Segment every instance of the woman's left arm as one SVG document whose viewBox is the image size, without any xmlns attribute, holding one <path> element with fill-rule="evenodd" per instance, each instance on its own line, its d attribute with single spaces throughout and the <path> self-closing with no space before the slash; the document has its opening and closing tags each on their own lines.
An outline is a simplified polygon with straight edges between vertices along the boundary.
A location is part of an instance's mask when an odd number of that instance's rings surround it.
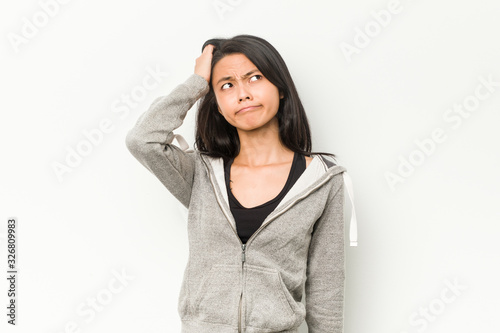
<svg viewBox="0 0 500 333">
<path fill-rule="evenodd" d="M 344 291 L 345 269 L 344 236 L 344 182 L 342 172 L 333 177 L 333 184 L 325 210 L 314 226 L 308 255 L 307 278 L 305 286 L 306 320 L 309 333 L 343 333 L 343 327 Z"/>
</svg>

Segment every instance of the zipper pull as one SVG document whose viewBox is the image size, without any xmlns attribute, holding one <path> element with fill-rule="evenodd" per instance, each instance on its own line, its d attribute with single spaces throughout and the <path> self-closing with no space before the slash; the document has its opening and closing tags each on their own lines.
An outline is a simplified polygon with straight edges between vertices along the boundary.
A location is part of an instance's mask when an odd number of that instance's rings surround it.
<svg viewBox="0 0 500 333">
<path fill-rule="evenodd" d="M 245 252 L 246 244 L 242 244 L 242 262 L 245 262 Z"/>
</svg>

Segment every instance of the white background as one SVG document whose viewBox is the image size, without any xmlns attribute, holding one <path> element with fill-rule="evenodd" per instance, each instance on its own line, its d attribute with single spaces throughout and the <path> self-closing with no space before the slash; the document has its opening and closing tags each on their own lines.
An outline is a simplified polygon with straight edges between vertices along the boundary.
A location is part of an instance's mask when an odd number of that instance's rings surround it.
<svg viewBox="0 0 500 333">
<path fill-rule="evenodd" d="M 2 277 L 6 275 L 6 221 L 13 216 L 19 220 L 17 327 L 6 324 L 7 280 L 0 282 L 1 332 L 181 332 L 176 303 L 188 254 L 186 224 L 180 206 L 158 180 L 132 157 L 125 145 L 125 134 L 156 97 L 167 94 L 191 74 L 204 40 L 246 33 L 263 37 L 276 47 L 288 65 L 310 118 L 314 150 L 335 152 L 353 179 L 359 228 L 359 247 L 346 247 L 347 263 L 345 317 L 345 333 L 498 332 L 500 303 L 499 242 L 500 197 L 499 156 L 500 87 L 497 83 L 488 91 L 479 78 L 500 82 L 499 2 L 494 0 L 472 1 L 402 0 L 391 5 L 391 1 L 301 1 L 221 0 L 227 11 L 218 10 L 214 1 L 174 1 L 132 0 L 50 2 L 46 0 L 1 3 L 1 121 L 0 252 Z M 112 128 L 58 179 L 53 163 L 64 164 L 70 150 L 85 145 L 84 131 L 95 130 L 106 119 Z M 131 106 L 125 107 L 124 96 L 138 93 L 149 69 L 168 73 Z M 459 122 L 444 119 L 451 107 L 467 103 L 475 109 Z M 418 163 L 391 188 L 385 175 L 403 172 L 401 158 Z M 193 145 L 194 110 L 178 131 Z M 385 27 L 377 23 L 374 13 L 396 7 Z M 446 139 L 431 145 L 428 141 L 437 127 Z M 356 47 L 358 52 L 346 57 L 340 46 Z M 102 301 L 94 311 L 90 304 L 96 297 Z M 360 45 L 365 27 L 371 35 Z M 117 274 L 129 276 L 121 283 L 114 279 Z M 481 100 L 475 99 L 476 88 L 485 97 Z M 428 142 L 422 149 L 414 141 Z M 35 23 L 35 30 L 25 27 Z"/>
</svg>

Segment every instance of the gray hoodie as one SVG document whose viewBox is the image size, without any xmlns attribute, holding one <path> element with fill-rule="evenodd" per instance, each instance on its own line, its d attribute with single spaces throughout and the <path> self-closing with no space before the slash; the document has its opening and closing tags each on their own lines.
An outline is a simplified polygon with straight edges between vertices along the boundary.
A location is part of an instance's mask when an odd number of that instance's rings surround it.
<svg viewBox="0 0 500 333">
<path fill-rule="evenodd" d="M 197 151 L 181 149 L 171 143 L 176 136 L 173 131 L 181 125 L 187 113 L 198 99 L 209 91 L 207 80 L 193 73 L 185 82 L 179 85 L 169 94 L 155 99 L 148 110 L 140 116 L 136 124 L 126 135 L 126 145 L 135 158 L 154 174 L 175 197 L 189 210 L 188 220 L 189 257 L 185 270 L 178 302 L 178 312 L 182 321 L 182 333 L 247 333 L 298 332 L 298 328 L 305 319 L 310 333 L 343 333 L 344 275 L 344 174 L 346 169 L 323 155 L 316 154 L 308 167 L 276 208 L 244 245 L 238 237 L 235 222 L 229 207 L 222 159 L 209 157 Z M 305 295 L 305 305 L 300 301 Z"/>
</svg>

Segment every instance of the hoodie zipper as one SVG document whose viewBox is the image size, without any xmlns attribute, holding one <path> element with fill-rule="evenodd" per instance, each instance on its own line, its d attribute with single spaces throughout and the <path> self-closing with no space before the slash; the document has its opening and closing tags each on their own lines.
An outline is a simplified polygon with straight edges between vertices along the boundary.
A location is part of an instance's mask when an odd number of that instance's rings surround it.
<svg viewBox="0 0 500 333">
<path fill-rule="evenodd" d="M 242 294 L 243 294 L 241 291 L 240 296 L 238 311 L 238 333 L 239 333 L 243 332 L 241 330 L 241 310 L 242 298 Z"/>
<path fill-rule="evenodd" d="M 226 217 L 226 219 L 234 233 L 235 233 L 236 237 L 240 243 L 242 250 L 241 258 L 242 266 L 242 282 L 241 280 L 242 288 L 240 294 L 240 298 L 238 308 L 238 333 L 242 332 L 241 328 L 242 316 L 242 306 L 243 288 L 243 284 L 244 264 L 246 259 L 245 256 L 246 244 L 243 244 L 237 233 L 237 232 L 231 223 L 230 218 L 227 214 L 221 202 L 217 193 L 217 188 L 215 184 L 211 173 L 206 161 L 202 157 L 202 159 L 205 164 L 207 168 L 210 180 L 215 192 L 215 196 L 218 203 L 223 212 Z"/>
<path fill-rule="evenodd" d="M 239 333 L 243 332 L 241 330 L 242 313 L 241 311 L 242 305 L 243 289 L 240 294 L 239 306 L 238 311 L 238 333 Z M 246 244 L 242 244 L 242 255 L 241 259 L 242 263 L 242 277 L 243 277 L 244 271 L 244 265 L 246 258 L 245 249 L 246 251 Z M 242 286 L 243 284 L 243 278 L 242 279 Z"/>
</svg>

